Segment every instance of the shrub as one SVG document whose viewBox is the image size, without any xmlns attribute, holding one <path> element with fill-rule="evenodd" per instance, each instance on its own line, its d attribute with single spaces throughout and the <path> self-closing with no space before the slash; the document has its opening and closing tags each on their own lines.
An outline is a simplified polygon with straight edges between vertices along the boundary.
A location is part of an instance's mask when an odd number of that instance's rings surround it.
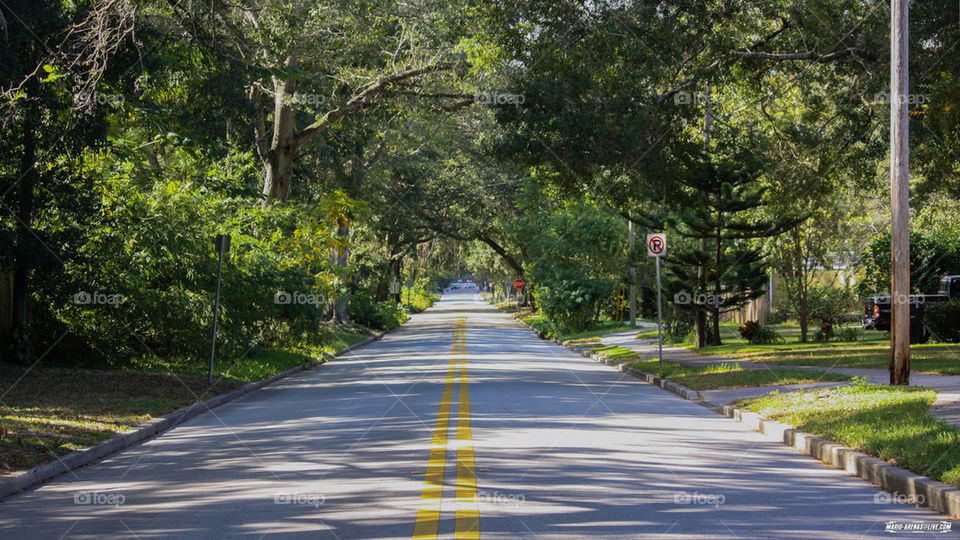
<svg viewBox="0 0 960 540">
<path fill-rule="evenodd" d="M 755 321 L 748 321 L 738 329 L 741 336 L 752 344 L 765 344 L 774 343 L 782 341 L 779 335 L 772 329 L 767 326 L 761 325 Z"/>
<path fill-rule="evenodd" d="M 539 285 L 536 289 L 536 299 L 541 310 L 550 320 L 554 321 L 565 330 L 572 332 L 579 332 L 587 329 L 596 318 L 599 305 L 610 296 L 614 285 L 610 279 L 592 279 L 581 273 L 568 271 L 556 276 L 546 284 Z"/>
<path fill-rule="evenodd" d="M 852 342 L 857 341 L 860 335 L 860 330 L 852 327 L 842 328 L 838 335 L 838 338 L 843 341 Z"/>
<path fill-rule="evenodd" d="M 924 322 L 935 339 L 941 342 L 960 343 L 960 300 L 956 299 L 952 299 L 948 301 L 936 304 L 926 308 L 924 315 Z"/>
<path fill-rule="evenodd" d="M 350 295 L 347 305 L 347 313 L 352 322 L 374 329 L 385 330 L 391 330 L 403 324 L 406 319 L 406 314 L 401 305 L 391 300 L 380 302 L 373 301 L 371 294 L 364 290 L 357 290 Z"/>
<path fill-rule="evenodd" d="M 860 307 L 858 299 L 854 294 L 852 290 L 834 287 L 824 287 L 822 288 L 811 288 L 809 300 L 810 313 L 811 319 L 825 323 L 836 324 L 858 320 Z"/>
<path fill-rule="evenodd" d="M 694 324 L 688 320 L 680 319 L 664 320 L 664 339 L 672 343 L 683 343 L 688 339 L 694 330 Z"/>
<path fill-rule="evenodd" d="M 834 331 L 832 323 L 828 322 L 824 322 L 819 329 L 815 332 L 815 341 L 820 342 L 826 342 L 834 337 Z"/>
</svg>

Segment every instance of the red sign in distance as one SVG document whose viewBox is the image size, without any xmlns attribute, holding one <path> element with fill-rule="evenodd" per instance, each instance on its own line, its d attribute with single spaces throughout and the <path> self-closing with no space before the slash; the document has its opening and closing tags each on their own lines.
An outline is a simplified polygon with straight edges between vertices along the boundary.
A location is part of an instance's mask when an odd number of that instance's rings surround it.
<svg viewBox="0 0 960 540">
<path fill-rule="evenodd" d="M 525 285 L 525 281 L 521 278 L 519 278 L 514 281 L 513 285 L 514 285 L 515 289 L 519 290 L 523 289 Z"/>
</svg>

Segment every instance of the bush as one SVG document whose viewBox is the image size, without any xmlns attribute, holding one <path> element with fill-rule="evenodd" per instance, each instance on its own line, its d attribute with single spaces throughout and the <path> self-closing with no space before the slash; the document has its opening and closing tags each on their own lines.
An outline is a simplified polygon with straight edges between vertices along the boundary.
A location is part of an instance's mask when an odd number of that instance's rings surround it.
<svg viewBox="0 0 960 540">
<path fill-rule="evenodd" d="M 694 330 L 694 324 L 688 320 L 680 319 L 672 319 L 664 321 L 664 339 L 672 343 L 683 343 L 690 337 Z"/>
<path fill-rule="evenodd" d="M 860 335 L 860 330 L 852 327 L 842 328 L 838 335 L 838 338 L 843 341 L 852 342 L 857 341 Z"/>
<path fill-rule="evenodd" d="M 208 355 L 218 263 L 212 237 L 223 232 L 232 236 L 232 244 L 223 261 L 217 346 L 218 356 L 241 356 L 252 347 L 307 347 L 320 344 L 328 337 L 319 330 L 326 306 L 343 294 L 328 253 L 335 247 L 333 207 L 349 210 L 355 204 L 336 193 L 326 194 L 319 204 L 260 205 L 258 192 L 245 188 L 259 175 L 259 166 L 251 154 L 233 155 L 216 162 L 177 153 L 170 156 L 170 167 L 165 167 L 161 176 L 132 174 L 121 164 L 103 163 L 97 191 L 103 194 L 97 212 L 86 227 L 75 256 L 65 261 L 62 282 L 56 290 L 39 289 L 34 297 L 74 341 L 73 348 L 81 355 L 65 355 L 75 366 L 87 355 L 90 361 L 109 360 L 110 365 L 123 366 L 130 358 L 146 354 L 169 358 L 202 358 Z M 97 295 L 114 300 L 106 304 L 88 301 Z"/>
<path fill-rule="evenodd" d="M 772 329 L 767 326 L 763 326 L 755 321 L 749 321 L 739 328 L 739 332 L 742 337 L 752 344 L 765 344 L 781 342 L 782 338 Z"/>
<path fill-rule="evenodd" d="M 815 341 L 820 342 L 826 342 L 834 337 L 834 331 L 832 323 L 828 322 L 824 322 L 819 329 L 815 332 Z"/>
<path fill-rule="evenodd" d="M 352 322 L 371 328 L 386 331 L 391 330 L 403 324 L 407 316 L 401 305 L 391 300 L 380 302 L 374 301 L 369 293 L 363 289 L 352 293 L 349 298 L 347 305 L 347 313 Z"/>
<path fill-rule="evenodd" d="M 419 313 L 431 307 L 439 298 L 439 296 L 428 291 L 435 288 L 432 285 L 432 281 L 427 278 L 419 278 L 412 288 L 405 288 L 401 297 L 404 302 L 404 307 L 408 313 Z"/>
<path fill-rule="evenodd" d="M 826 287 L 822 288 L 810 288 L 809 305 L 811 319 L 823 323 L 829 323 L 833 324 L 856 321 L 859 317 L 860 304 L 858 299 L 852 290 L 834 287 Z"/>
<path fill-rule="evenodd" d="M 926 308 L 924 315 L 924 322 L 931 333 L 936 340 L 941 342 L 960 343 L 960 300 L 956 299 L 952 299 L 948 301 L 936 304 Z"/>
<path fill-rule="evenodd" d="M 610 296 L 614 285 L 610 279 L 592 279 L 581 273 L 565 272 L 546 283 L 536 287 L 536 299 L 543 314 L 566 330 L 574 333 L 586 330 L 596 318 L 599 305 Z"/>
</svg>

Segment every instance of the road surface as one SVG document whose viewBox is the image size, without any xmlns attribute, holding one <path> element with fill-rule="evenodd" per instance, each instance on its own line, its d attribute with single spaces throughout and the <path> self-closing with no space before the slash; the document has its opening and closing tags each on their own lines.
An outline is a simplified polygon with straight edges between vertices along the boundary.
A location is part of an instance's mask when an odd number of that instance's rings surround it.
<svg viewBox="0 0 960 540">
<path fill-rule="evenodd" d="M 897 536 L 883 531 L 887 521 L 940 521 L 941 515 L 904 503 L 860 480 L 765 439 L 734 421 L 537 338 L 473 295 L 448 295 L 434 307 L 377 343 L 324 366 L 291 377 L 215 409 L 136 447 L 0 502 L 0 538 L 35 540 L 49 538 L 454 538 L 853 538 Z"/>
</svg>

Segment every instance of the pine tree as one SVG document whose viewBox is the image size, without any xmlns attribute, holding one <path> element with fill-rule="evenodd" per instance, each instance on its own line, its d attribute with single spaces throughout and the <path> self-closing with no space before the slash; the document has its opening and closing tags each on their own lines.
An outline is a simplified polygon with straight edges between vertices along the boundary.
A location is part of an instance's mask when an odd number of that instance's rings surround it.
<svg viewBox="0 0 960 540">
<path fill-rule="evenodd" d="M 694 240 L 705 240 L 705 249 L 700 249 L 700 242 L 674 243 L 679 246 L 667 255 L 673 277 L 690 293 L 691 309 L 708 311 L 712 319 L 712 344 L 721 345 L 719 317 L 764 294 L 767 280 L 763 251 L 747 242 L 751 239 L 777 236 L 802 221 L 805 217 L 785 216 L 775 220 L 756 220 L 754 210 L 766 204 L 767 190 L 758 186 L 762 171 L 748 150 L 731 155 L 714 152 L 700 154 L 698 166 L 691 168 L 691 174 L 682 176 L 683 190 L 688 196 L 680 203 L 675 215 L 664 223 L 679 236 Z M 701 290 L 697 272 L 698 265 L 706 267 L 706 290 Z"/>
</svg>

